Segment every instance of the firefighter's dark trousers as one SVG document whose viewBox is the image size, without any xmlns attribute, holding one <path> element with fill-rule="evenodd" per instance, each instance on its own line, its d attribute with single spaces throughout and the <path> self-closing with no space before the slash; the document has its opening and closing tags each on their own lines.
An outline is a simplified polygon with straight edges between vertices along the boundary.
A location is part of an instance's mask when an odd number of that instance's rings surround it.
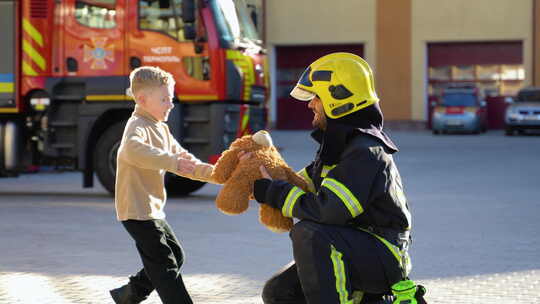
<svg viewBox="0 0 540 304">
<path fill-rule="evenodd" d="M 142 260 L 144 268 L 130 278 L 130 284 L 138 296 L 143 297 L 147 297 L 155 288 L 164 304 L 189 304 L 193 303 L 184 285 L 180 270 L 184 260 L 184 253 L 180 243 L 171 228 L 165 220 L 153 220 L 143 221 L 130 220 L 121 222 L 125 228 L 135 241 L 137 249 Z"/>
<path fill-rule="evenodd" d="M 265 285 L 262 296 L 265 304 L 295 304 L 302 303 L 317 304 L 350 303 L 353 291 L 360 291 L 371 294 L 390 294 L 390 286 L 402 279 L 398 261 L 382 243 L 369 233 L 352 228 L 320 224 L 308 221 L 300 221 L 293 228 L 290 234 L 293 246 L 294 262 L 287 266 L 280 272 L 271 278 Z"/>
</svg>

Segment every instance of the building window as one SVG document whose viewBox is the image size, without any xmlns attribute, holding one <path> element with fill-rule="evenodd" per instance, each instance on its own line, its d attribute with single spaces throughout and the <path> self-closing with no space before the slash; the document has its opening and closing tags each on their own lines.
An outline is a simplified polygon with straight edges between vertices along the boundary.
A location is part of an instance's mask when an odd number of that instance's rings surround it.
<svg viewBox="0 0 540 304">
<path fill-rule="evenodd" d="M 475 80 L 475 67 L 472 65 L 459 65 L 453 67 L 453 79 L 455 80 L 462 81 L 466 81 Z"/>
<path fill-rule="evenodd" d="M 160 32 L 180 41 L 184 41 L 183 27 L 183 22 L 181 18 L 181 0 L 141 0 L 139 3 L 139 25 L 140 29 Z"/>
<path fill-rule="evenodd" d="M 108 29 L 116 27 L 116 8 L 115 10 L 116 1 L 98 1 L 100 0 L 89 1 L 77 0 L 75 6 L 75 17 L 78 22 L 83 25 L 91 28 Z"/>
<path fill-rule="evenodd" d="M 504 80 L 524 80 L 525 78 L 525 71 L 522 65 L 502 65 L 501 70 L 501 79 Z"/>
<path fill-rule="evenodd" d="M 477 67 L 477 71 L 478 79 L 482 81 L 493 81 L 498 80 L 500 79 L 499 66 L 497 65 L 480 65 Z"/>
<path fill-rule="evenodd" d="M 459 83 L 465 83 L 474 84 L 484 96 L 495 96 L 499 95 L 508 96 L 512 96 L 516 95 L 519 89 L 523 87 L 525 76 L 525 71 L 523 65 L 507 65 L 503 64 L 497 65 L 492 64 L 486 65 L 470 65 L 466 66 L 458 65 L 453 65 L 437 67 L 431 67 L 429 70 L 429 95 L 439 95 L 445 87 L 452 84 Z"/>
<path fill-rule="evenodd" d="M 443 67 L 434 67 L 430 68 L 429 72 L 429 76 L 430 80 L 446 81 L 451 79 L 451 71 L 450 67 L 446 66 L 441 66 Z"/>
</svg>

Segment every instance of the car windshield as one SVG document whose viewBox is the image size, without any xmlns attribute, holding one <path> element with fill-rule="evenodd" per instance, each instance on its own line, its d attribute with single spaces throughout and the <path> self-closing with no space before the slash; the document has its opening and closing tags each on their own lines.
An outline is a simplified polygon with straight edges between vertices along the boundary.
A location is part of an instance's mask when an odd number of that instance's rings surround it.
<svg viewBox="0 0 540 304">
<path fill-rule="evenodd" d="M 448 93 L 444 95 L 443 94 L 443 100 L 442 104 L 445 106 L 465 106 L 467 107 L 472 106 L 476 106 L 476 99 L 474 95 L 473 94 L 461 93 Z"/>
<path fill-rule="evenodd" d="M 246 42 L 251 42 L 259 44 L 261 43 L 257 30 L 252 20 L 246 4 L 245 0 L 218 0 L 213 2 L 214 4 L 214 14 L 223 39 L 231 43 Z"/>
<path fill-rule="evenodd" d="M 519 92 L 519 93 L 516 100 L 518 102 L 540 102 L 540 90 L 526 90 L 528 91 L 523 91 Z"/>
</svg>

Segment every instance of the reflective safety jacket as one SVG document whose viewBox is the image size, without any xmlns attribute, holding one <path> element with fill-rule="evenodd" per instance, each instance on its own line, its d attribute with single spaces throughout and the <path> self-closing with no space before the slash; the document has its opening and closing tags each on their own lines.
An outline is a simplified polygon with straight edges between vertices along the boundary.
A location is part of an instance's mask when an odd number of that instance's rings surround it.
<svg viewBox="0 0 540 304">
<path fill-rule="evenodd" d="M 324 165 L 318 156 L 309 166 L 299 172 L 310 185 L 310 192 L 305 192 L 299 188 L 283 181 L 273 181 L 266 190 L 266 203 L 281 210 L 284 216 L 314 221 L 321 223 L 355 227 L 375 234 L 389 241 L 400 250 L 406 249 L 409 242 L 409 231 L 411 227 L 411 218 L 400 175 L 397 169 L 392 156 L 377 139 L 367 134 L 357 133 L 347 144 L 338 163 L 330 165 Z"/>
</svg>

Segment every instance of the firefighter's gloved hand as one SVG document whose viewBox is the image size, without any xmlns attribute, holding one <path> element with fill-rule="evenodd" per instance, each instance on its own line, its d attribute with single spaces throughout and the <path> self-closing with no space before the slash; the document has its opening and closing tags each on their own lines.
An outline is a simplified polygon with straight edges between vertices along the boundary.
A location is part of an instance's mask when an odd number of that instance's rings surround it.
<svg viewBox="0 0 540 304">
<path fill-rule="evenodd" d="M 260 203 L 266 203 L 266 196 L 268 189 L 270 186 L 273 180 L 264 178 L 265 179 L 259 179 L 254 182 L 254 196 L 257 202 Z"/>
<path fill-rule="evenodd" d="M 263 178 L 259 179 L 254 182 L 254 197 L 258 203 L 265 204 L 277 209 L 281 209 L 280 203 L 277 197 L 283 187 L 288 184 L 286 181 L 278 180 L 273 180 L 269 174 L 264 166 L 260 166 L 260 171 Z"/>
<path fill-rule="evenodd" d="M 263 178 L 261 179 L 256 180 L 254 184 L 254 195 L 257 202 L 262 203 L 266 203 L 266 196 L 268 189 L 272 183 L 272 179 L 265 167 L 262 164 L 259 168 L 261 174 Z"/>
<path fill-rule="evenodd" d="M 266 169 L 265 166 L 261 165 L 259 168 L 261 174 L 264 179 L 267 179 L 272 180 L 272 178 Z"/>
<path fill-rule="evenodd" d="M 259 203 L 268 205 L 272 207 L 281 210 L 283 202 L 281 198 L 284 192 L 288 191 L 283 189 L 290 189 L 291 186 L 288 182 L 281 180 L 260 179 L 255 181 L 254 188 L 254 194 L 255 198 Z"/>
</svg>

